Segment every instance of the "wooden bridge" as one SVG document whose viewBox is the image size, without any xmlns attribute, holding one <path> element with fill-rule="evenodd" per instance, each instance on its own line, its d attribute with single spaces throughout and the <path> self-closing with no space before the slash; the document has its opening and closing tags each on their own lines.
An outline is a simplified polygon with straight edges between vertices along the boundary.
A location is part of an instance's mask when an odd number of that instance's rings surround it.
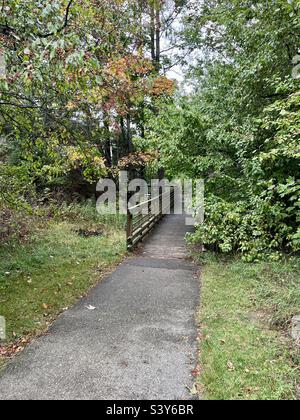
<svg viewBox="0 0 300 420">
<path fill-rule="evenodd" d="M 128 208 L 127 215 L 127 226 L 126 230 L 127 236 L 127 249 L 131 251 L 135 248 L 164 216 L 174 209 L 175 193 L 175 187 L 169 187 L 160 192 L 157 196 L 153 197 L 149 194 L 150 198 L 134 206 Z"/>
</svg>

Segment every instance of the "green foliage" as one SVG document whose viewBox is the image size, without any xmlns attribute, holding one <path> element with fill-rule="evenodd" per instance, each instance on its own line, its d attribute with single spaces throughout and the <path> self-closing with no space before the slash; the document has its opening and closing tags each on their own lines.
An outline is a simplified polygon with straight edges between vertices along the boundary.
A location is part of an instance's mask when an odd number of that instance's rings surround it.
<svg viewBox="0 0 300 420">
<path fill-rule="evenodd" d="M 223 252 L 241 252 L 248 261 L 258 260 L 267 255 L 272 258 L 278 258 L 278 251 L 299 252 L 300 147 L 300 81 L 293 78 L 294 57 L 300 46 L 299 15 L 299 2 L 278 1 L 262 3 L 219 0 L 214 2 L 207 1 L 195 3 L 193 11 L 186 16 L 183 37 L 185 42 L 199 51 L 197 65 L 190 65 L 190 83 L 195 88 L 193 94 L 165 107 L 155 120 L 150 120 L 148 137 L 161 151 L 161 161 L 171 176 L 204 178 L 206 187 L 206 223 L 199 227 L 193 239 Z"/>
<path fill-rule="evenodd" d="M 74 224 L 77 223 L 82 229 L 92 229 L 96 227 L 99 230 L 109 232 L 109 230 L 124 230 L 126 223 L 126 215 L 116 214 L 98 214 L 96 207 L 96 203 L 92 200 L 88 200 L 83 204 L 68 204 L 64 203 L 58 207 L 56 201 L 45 207 L 40 207 L 41 214 L 50 213 L 56 221 L 63 221 Z"/>
<path fill-rule="evenodd" d="M 153 45 L 152 32 L 158 23 L 151 20 L 151 13 L 155 10 L 160 23 L 156 33 L 156 49 L 167 23 L 160 2 L 132 0 L 101 0 L 59 0 L 53 1 L 11 0 L 2 2 L 0 6 L 0 135 L 12 145 L 5 155 L 6 162 L 26 172 L 39 192 L 46 187 L 67 187 L 76 184 L 88 184 L 86 190 L 103 176 L 115 171 L 120 159 L 133 152 L 132 137 L 143 132 L 145 109 L 149 109 L 155 98 L 173 95 L 174 83 L 163 76 L 159 77 L 160 60 L 159 51 L 150 59 L 147 53 Z M 176 12 L 182 7 L 184 3 L 170 2 Z"/>
<path fill-rule="evenodd" d="M 30 177 L 29 178 L 28 173 L 24 167 L 14 166 L 7 164 L 0 163 L 0 207 L 3 205 L 8 205 L 12 207 L 27 207 L 27 202 L 26 198 L 28 199 L 30 193 L 33 193 L 32 188 Z"/>
<path fill-rule="evenodd" d="M 293 225 L 294 215 L 299 214 L 298 209 L 292 206 L 287 209 L 285 204 L 274 198 L 274 189 L 263 196 L 250 196 L 249 200 L 230 202 L 231 203 L 214 196 L 209 196 L 206 200 L 206 222 L 202 225 L 198 226 L 196 234 L 191 237 L 192 242 L 204 241 L 203 243 L 219 251 L 230 253 L 237 251 L 243 253 L 243 259 L 248 262 L 257 261 L 267 256 L 272 260 L 280 258 L 279 250 L 289 249 L 295 251 L 299 250 L 299 228 Z M 298 183 L 298 201 L 300 183 Z M 289 188 L 285 185 L 278 188 Z M 291 187 L 290 192 L 294 189 Z"/>
</svg>

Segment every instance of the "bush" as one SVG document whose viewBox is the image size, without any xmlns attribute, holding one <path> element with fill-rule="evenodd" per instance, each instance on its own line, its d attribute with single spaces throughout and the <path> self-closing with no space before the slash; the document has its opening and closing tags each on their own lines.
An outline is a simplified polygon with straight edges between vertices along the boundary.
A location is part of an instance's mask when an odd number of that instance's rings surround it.
<svg viewBox="0 0 300 420">
<path fill-rule="evenodd" d="M 26 207 L 27 205 L 27 199 L 33 194 L 33 190 L 30 178 L 25 167 L 11 166 L 13 165 L 5 164 L 0 162 L 0 205 L 7 206 L 11 208 Z"/>
<path fill-rule="evenodd" d="M 299 210 L 300 194 L 300 183 L 290 179 L 285 185 L 281 184 L 277 186 L 271 184 L 268 189 L 259 196 L 251 195 L 247 201 L 229 202 L 211 195 L 206 200 L 206 214 L 205 223 L 197 227 L 196 233 L 190 237 L 191 242 L 201 242 L 209 248 L 226 253 L 241 252 L 245 261 L 257 261 L 267 256 L 271 259 L 279 259 L 280 251 L 287 250 L 292 253 L 300 250 Z"/>
</svg>

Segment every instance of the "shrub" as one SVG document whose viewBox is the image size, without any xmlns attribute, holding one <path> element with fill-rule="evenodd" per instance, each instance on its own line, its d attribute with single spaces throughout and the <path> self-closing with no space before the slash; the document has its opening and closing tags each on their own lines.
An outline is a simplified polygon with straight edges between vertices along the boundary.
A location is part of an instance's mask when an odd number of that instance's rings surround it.
<svg viewBox="0 0 300 420">
<path fill-rule="evenodd" d="M 299 211 L 300 197 L 300 183 L 290 178 L 286 184 L 275 185 L 271 183 L 267 189 L 258 196 L 250 194 L 247 201 L 229 202 L 212 195 L 208 196 L 206 200 L 206 214 L 205 223 L 197 227 L 196 233 L 190 237 L 191 242 L 201 242 L 209 248 L 226 253 L 241 252 L 244 260 L 251 262 L 259 260 L 267 256 L 271 259 L 277 259 L 280 255 L 279 251 L 287 250 L 291 252 L 300 251 Z"/>
</svg>

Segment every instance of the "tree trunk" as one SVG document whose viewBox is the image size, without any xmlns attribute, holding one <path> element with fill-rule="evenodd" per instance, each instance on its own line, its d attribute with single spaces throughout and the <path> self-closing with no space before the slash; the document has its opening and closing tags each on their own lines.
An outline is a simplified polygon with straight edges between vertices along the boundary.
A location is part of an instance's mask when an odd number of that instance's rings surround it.
<svg viewBox="0 0 300 420">
<path fill-rule="evenodd" d="M 106 114 L 104 112 L 104 120 L 105 136 L 105 140 L 103 148 L 104 150 L 104 154 L 106 161 L 106 166 L 111 167 L 112 165 L 112 164 L 111 143 L 109 125 L 109 122 Z"/>
<path fill-rule="evenodd" d="M 160 60 L 161 50 L 160 46 L 161 38 L 161 26 L 160 7 L 160 0 L 158 0 L 156 3 L 156 17 L 155 15 L 156 23 L 156 53 L 155 60 L 156 68 L 159 72 L 160 68 Z"/>
<path fill-rule="evenodd" d="M 151 56 L 154 67 L 158 71 L 160 70 L 161 48 L 161 0 L 152 0 L 150 3 L 150 27 L 151 49 Z"/>
<path fill-rule="evenodd" d="M 150 8 L 150 17 L 151 21 L 150 26 L 151 46 L 151 56 L 153 64 L 155 64 L 156 58 L 156 51 L 155 32 L 155 10 L 154 1 L 151 1 Z"/>
<path fill-rule="evenodd" d="M 127 148 L 128 153 L 133 153 L 134 150 L 132 140 L 131 123 L 131 118 L 130 114 L 127 114 Z"/>
</svg>

